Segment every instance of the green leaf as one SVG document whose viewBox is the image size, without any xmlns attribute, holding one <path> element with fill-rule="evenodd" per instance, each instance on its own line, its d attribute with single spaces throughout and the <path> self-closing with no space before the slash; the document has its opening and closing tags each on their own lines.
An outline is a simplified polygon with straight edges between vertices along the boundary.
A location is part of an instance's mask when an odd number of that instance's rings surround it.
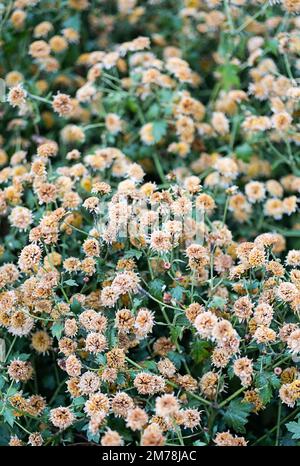
<svg viewBox="0 0 300 466">
<path fill-rule="evenodd" d="M 239 88 L 240 86 L 240 80 L 238 75 L 239 69 L 240 68 L 236 65 L 231 63 L 227 63 L 225 64 L 220 66 L 218 69 L 221 75 L 222 88 L 225 90 L 229 90 L 233 88 Z"/>
<path fill-rule="evenodd" d="M 70 307 L 71 307 L 72 312 L 76 314 L 81 310 L 81 305 L 77 299 L 73 299 Z"/>
<path fill-rule="evenodd" d="M 125 258 L 129 258 L 136 257 L 138 260 L 141 256 L 142 258 L 142 251 L 137 250 L 133 249 L 129 249 L 131 250 L 128 250 L 124 256 Z"/>
<path fill-rule="evenodd" d="M 65 325 L 61 322 L 56 322 L 52 325 L 51 330 L 52 335 L 58 339 L 61 337 L 64 326 Z"/>
<path fill-rule="evenodd" d="M 75 280 L 71 279 L 68 280 L 63 283 L 69 286 L 77 286 L 75 287 L 79 286 Z"/>
<path fill-rule="evenodd" d="M 253 153 L 253 150 L 249 143 L 245 143 L 236 147 L 235 152 L 237 156 L 237 158 L 242 160 L 245 162 L 249 162 L 251 157 Z"/>
<path fill-rule="evenodd" d="M 261 371 L 257 376 L 255 382 L 256 387 L 259 389 L 259 394 L 264 404 L 268 403 L 271 400 L 273 392 L 273 389 L 278 389 L 280 386 L 280 381 L 278 377 L 272 372 Z"/>
<path fill-rule="evenodd" d="M 79 32 L 80 28 L 80 25 L 81 23 L 79 14 L 75 14 L 75 15 L 69 17 L 65 20 L 63 24 L 65 28 L 72 28 Z"/>
<path fill-rule="evenodd" d="M 194 361 L 194 362 L 198 364 L 202 362 L 210 356 L 210 353 L 208 349 L 210 348 L 210 344 L 208 342 L 204 341 L 195 341 L 192 343 L 191 356 Z"/>
<path fill-rule="evenodd" d="M 246 423 L 247 423 L 248 417 L 252 409 L 252 403 L 243 403 L 241 398 L 231 401 L 227 409 L 223 418 L 228 427 L 233 428 L 236 432 L 241 433 L 246 433 L 245 427 Z"/>
<path fill-rule="evenodd" d="M 3 376 L 1 374 L 0 377 L 0 391 L 2 389 L 5 384 L 5 380 Z"/>
<path fill-rule="evenodd" d="M 184 328 L 182 327 L 176 326 L 172 326 L 171 330 L 170 331 L 171 341 L 174 343 L 176 343 L 178 339 L 181 340 L 183 335 Z"/>
<path fill-rule="evenodd" d="M 74 406 L 77 407 L 82 407 L 85 403 L 85 398 L 81 396 L 79 397 L 74 398 L 73 403 Z"/>
<path fill-rule="evenodd" d="M 286 427 L 289 432 L 293 433 L 292 438 L 293 439 L 300 439 L 300 420 L 297 421 L 299 422 L 290 422 L 286 424 Z"/>
<path fill-rule="evenodd" d="M 149 283 L 149 290 L 150 294 L 154 296 L 156 298 L 161 298 L 162 296 L 163 287 L 165 286 L 164 281 L 160 279 L 155 279 Z"/>
<path fill-rule="evenodd" d="M 152 120 L 150 119 L 154 119 L 158 117 L 159 117 L 160 110 L 161 106 L 156 103 L 153 103 L 149 108 L 146 114 L 147 119 Z"/>
<path fill-rule="evenodd" d="M 226 303 L 226 299 L 223 298 L 219 296 L 214 296 L 210 303 L 209 303 L 208 307 L 210 308 L 214 308 L 223 309 Z"/>
<path fill-rule="evenodd" d="M 156 365 L 155 361 L 151 360 L 146 360 L 148 361 L 143 361 L 143 368 L 149 371 L 154 372 L 155 372 L 157 368 Z"/>
<path fill-rule="evenodd" d="M 155 142 L 159 142 L 166 133 L 167 129 L 167 123 L 164 121 L 155 121 L 157 122 L 153 122 L 152 135 L 153 133 L 154 140 Z"/>
<path fill-rule="evenodd" d="M 15 419 L 13 412 L 13 410 L 7 407 L 6 407 L 3 412 L 3 416 L 5 421 L 12 427 L 14 423 Z"/>
<path fill-rule="evenodd" d="M 184 356 L 176 352 L 171 351 L 167 353 L 167 357 L 171 360 L 177 369 L 180 369 L 182 363 L 185 359 Z"/>
<path fill-rule="evenodd" d="M 183 294 L 184 288 L 180 286 L 177 286 L 170 291 L 171 295 L 175 300 L 180 302 L 182 300 L 183 296 Z"/>
</svg>

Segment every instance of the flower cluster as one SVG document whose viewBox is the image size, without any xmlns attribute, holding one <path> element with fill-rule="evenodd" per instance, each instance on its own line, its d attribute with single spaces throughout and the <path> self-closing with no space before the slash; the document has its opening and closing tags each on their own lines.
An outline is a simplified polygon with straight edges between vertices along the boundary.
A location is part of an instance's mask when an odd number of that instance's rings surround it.
<svg viewBox="0 0 300 466">
<path fill-rule="evenodd" d="M 223 0 L 186 0 L 182 2 L 123 0 L 112 1 L 74 0 L 51 2 L 44 0 L 14 0 L 0 10 L 1 114 L 0 161 L 0 444 L 15 446 L 67 445 L 88 442 L 105 446 L 139 445 L 144 446 L 185 445 L 203 446 L 298 445 L 300 437 L 300 222 L 298 204 L 300 188 L 300 85 L 299 1 Z"/>
</svg>

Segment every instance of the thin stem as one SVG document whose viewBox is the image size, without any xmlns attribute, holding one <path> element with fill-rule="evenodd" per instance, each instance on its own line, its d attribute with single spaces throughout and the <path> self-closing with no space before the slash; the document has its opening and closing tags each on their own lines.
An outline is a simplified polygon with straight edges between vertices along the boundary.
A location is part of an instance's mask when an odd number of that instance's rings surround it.
<svg viewBox="0 0 300 466">
<path fill-rule="evenodd" d="M 257 18 L 268 8 L 269 4 L 268 2 L 267 2 L 263 4 L 263 5 L 260 9 L 255 15 L 251 17 L 242 24 L 239 28 L 235 30 L 235 34 L 239 34 L 241 32 L 248 26 Z"/>
<path fill-rule="evenodd" d="M 276 424 L 273 428 L 269 430 L 262 436 L 252 444 L 253 446 L 256 445 L 266 438 L 267 436 L 271 434 L 277 429 L 278 429 L 278 425 L 276 422 Z M 300 412 L 300 408 L 298 408 L 295 410 L 287 416 L 280 421 L 279 425 L 281 425 L 285 423 L 290 419 Z"/>
<path fill-rule="evenodd" d="M 4 364 L 5 364 L 8 359 L 11 352 L 16 341 L 17 337 L 16 335 L 13 339 L 13 340 L 5 357 Z"/>
<path fill-rule="evenodd" d="M 225 400 L 221 403 L 220 403 L 218 407 L 221 408 L 222 408 L 244 391 L 246 388 L 244 387 L 242 387 L 239 389 L 230 396 Z"/>
<path fill-rule="evenodd" d="M 29 93 L 28 92 L 29 97 L 30 97 L 35 100 L 51 105 L 52 105 L 52 102 L 49 100 L 45 98 Z"/>
<path fill-rule="evenodd" d="M 230 32 L 232 35 L 235 34 L 235 29 L 233 21 L 229 4 L 228 0 L 224 0 L 226 16 L 227 16 L 228 23 L 230 28 Z"/>
<path fill-rule="evenodd" d="M 103 123 L 97 123 L 88 125 L 84 127 L 82 127 L 83 131 L 87 131 L 91 129 L 102 127 L 105 127 L 105 123 L 101 122 Z"/>
<path fill-rule="evenodd" d="M 281 401 L 279 401 L 278 410 L 277 422 L 276 429 L 276 439 L 275 446 L 278 446 L 279 444 L 280 428 L 280 424 L 281 412 L 282 406 Z"/>
</svg>

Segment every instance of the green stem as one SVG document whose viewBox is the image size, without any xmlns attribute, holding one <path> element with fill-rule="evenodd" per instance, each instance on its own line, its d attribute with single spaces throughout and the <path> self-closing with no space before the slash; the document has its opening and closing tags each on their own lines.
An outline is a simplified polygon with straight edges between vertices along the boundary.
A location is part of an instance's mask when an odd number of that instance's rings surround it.
<svg viewBox="0 0 300 466">
<path fill-rule="evenodd" d="M 280 400 L 279 399 L 278 414 L 277 418 L 276 433 L 276 439 L 275 446 L 277 446 L 279 445 L 280 427 L 280 423 L 281 413 L 282 405 Z"/>
<path fill-rule="evenodd" d="M 221 408 L 222 408 L 244 391 L 246 388 L 247 387 L 242 387 L 239 389 L 230 396 L 225 400 L 221 403 L 220 403 L 218 407 Z"/>
</svg>

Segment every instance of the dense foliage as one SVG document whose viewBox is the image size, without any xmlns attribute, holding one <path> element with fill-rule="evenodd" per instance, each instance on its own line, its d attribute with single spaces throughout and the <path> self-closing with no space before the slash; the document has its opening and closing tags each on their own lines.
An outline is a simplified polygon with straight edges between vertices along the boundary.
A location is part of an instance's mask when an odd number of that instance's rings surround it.
<svg viewBox="0 0 300 466">
<path fill-rule="evenodd" d="M 0 88 L 1 97 L 0 170 L 0 445 L 58 445 L 96 443 L 104 446 L 127 445 L 238 445 L 300 445 L 300 259 L 298 194 L 300 190 L 300 85 L 300 2 L 296 0 L 267 1 L 261 0 L 106 0 L 10 0 L 0 3 Z"/>
</svg>

